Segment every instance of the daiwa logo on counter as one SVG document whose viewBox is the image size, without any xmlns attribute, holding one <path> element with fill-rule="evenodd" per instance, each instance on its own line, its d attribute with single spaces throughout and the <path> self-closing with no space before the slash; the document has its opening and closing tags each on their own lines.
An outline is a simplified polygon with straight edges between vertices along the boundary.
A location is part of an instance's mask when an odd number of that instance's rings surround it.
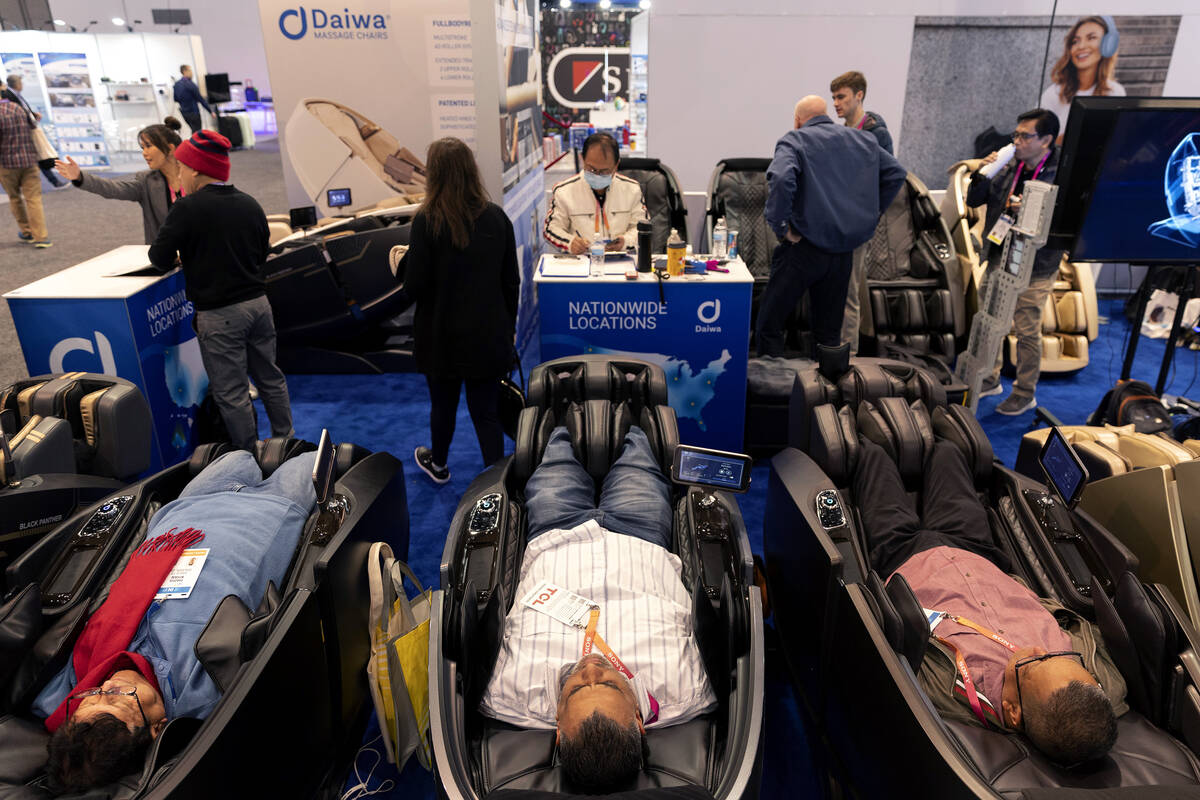
<svg viewBox="0 0 1200 800">
<path fill-rule="evenodd" d="M 278 23 L 281 32 L 287 39 L 300 40 L 311 33 L 312 38 L 325 39 L 388 39 L 387 25 L 391 14 L 363 13 L 344 8 L 340 11 L 300 6 L 282 11 Z"/>
<path fill-rule="evenodd" d="M 721 312 L 721 304 L 719 299 L 714 299 L 700 303 L 697 309 L 697 317 L 702 324 L 695 325 L 695 333 L 718 333 L 722 330 L 720 326 L 712 325 L 719 319 Z"/>
</svg>

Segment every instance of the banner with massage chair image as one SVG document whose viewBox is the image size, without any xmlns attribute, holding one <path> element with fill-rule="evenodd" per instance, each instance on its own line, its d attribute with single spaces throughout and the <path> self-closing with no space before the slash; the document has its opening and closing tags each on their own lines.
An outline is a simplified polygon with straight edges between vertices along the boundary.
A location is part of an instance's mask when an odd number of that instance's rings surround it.
<svg viewBox="0 0 1200 800">
<path fill-rule="evenodd" d="M 382 203 L 396 205 L 419 201 L 424 193 L 424 153 L 430 141 L 449 134 L 471 142 L 475 127 L 470 28 L 467 0 L 378 0 L 335 6 L 298 5 L 286 0 L 260 0 L 259 8 L 280 133 L 280 145 L 290 206 L 315 205 L 322 216 L 341 215 Z M 329 190 L 350 189 L 350 206 L 329 205 Z"/>
</svg>

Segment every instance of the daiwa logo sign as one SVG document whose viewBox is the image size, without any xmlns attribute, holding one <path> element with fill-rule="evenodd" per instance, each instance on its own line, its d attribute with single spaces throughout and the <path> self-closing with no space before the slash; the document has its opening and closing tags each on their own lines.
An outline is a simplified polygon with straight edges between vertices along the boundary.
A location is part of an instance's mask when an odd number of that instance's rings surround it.
<svg viewBox="0 0 1200 800">
<path fill-rule="evenodd" d="M 390 14 L 364 13 L 344 8 L 339 11 L 298 6 L 282 11 L 277 24 L 283 36 L 292 40 L 299 40 L 308 35 L 318 39 L 388 39 L 387 27 Z"/>
</svg>

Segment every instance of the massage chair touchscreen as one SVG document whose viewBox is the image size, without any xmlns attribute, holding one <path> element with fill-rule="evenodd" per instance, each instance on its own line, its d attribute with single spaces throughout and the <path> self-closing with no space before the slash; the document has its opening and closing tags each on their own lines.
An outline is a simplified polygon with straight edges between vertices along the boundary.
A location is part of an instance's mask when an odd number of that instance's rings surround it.
<svg viewBox="0 0 1200 800">
<path fill-rule="evenodd" d="M 599 356 L 581 356 L 544 363 L 531 372 L 526 408 L 522 411 L 514 454 L 478 476 L 465 493 L 453 518 L 441 561 L 441 589 L 433 595 L 430 647 L 430 717 L 435 766 L 442 797 L 475 800 L 502 789 L 516 798 L 577 793 L 558 757 L 554 731 L 519 728 L 481 714 L 480 704 L 501 651 L 503 630 L 521 577 L 528 527 L 526 484 L 542 459 L 553 429 L 565 424 L 576 459 L 599 486 L 609 472 L 632 425 L 644 431 L 655 461 L 665 476 L 671 473 L 673 458 L 682 463 L 688 485 L 671 488 L 671 551 L 681 562 L 682 587 L 691 597 L 693 627 L 700 660 L 717 701 L 714 708 L 681 724 L 646 727 L 648 752 L 629 790 L 646 799 L 668 791 L 674 796 L 757 797 L 760 775 L 764 672 L 761 598 L 754 586 L 752 557 L 739 506 L 727 492 L 745 487 L 750 465 L 747 457 L 679 446 L 662 368 L 636 360 Z M 716 480 L 697 479 L 702 470 Z"/>
<path fill-rule="evenodd" d="M 333 445 L 324 435 L 317 464 L 325 499 L 313 503 L 306 520 L 296 500 L 294 515 L 296 546 L 267 552 L 286 566 L 281 583 L 271 579 L 255 609 L 234 593 L 220 599 L 192 650 L 217 691 L 205 714 L 170 717 L 128 775 L 85 793 L 88 798 L 307 797 L 327 786 L 339 790 L 372 708 L 364 672 L 370 649 L 366 564 L 371 542 L 385 539 L 397 554 L 408 553 L 408 513 L 401 462 L 384 452 L 373 453 L 351 444 Z M 198 511 L 230 490 L 217 489 L 229 465 L 246 456 L 221 445 L 201 445 L 190 460 L 133 484 L 67 520 L 7 568 L 11 590 L 0 611 L 0 796 L 37 799 L 56 795 L 47 768 L 47 732 L 40 715 L 33 714 L 35 699 L 68 662 L 78 665 L 73 649 L 90 615 L 95 614 L 151 529 L 156 512 L 183 492 L 204 471 L 192 494 L 194 504 L 171 507 Z M 254 456 L 265 481 L 295 458 L 305 461 L 281 475 L 301 498 L 314 445 L 294 438 L 261 441 Z M 204 566 L 225 575 L 222 561 Z M 251 491 L 237 481 L 239 496 Z"/>
<path fill-rule="evenodd" d="M 1056 485 L 1054 491 L 997 463 L 977 421 L 963 406 L 947 405 L 929 377 L 900 362 L 853 360 L 848 373 L 826 377 L 813 368 L 799 373 L 792 398 L 791 446 L 773 459 L 764 525 L 764 543 L 774 617 L 803 712 L 824 732 L 831 777 L 861 796 L 980 797 L 1040 797 L 1044 793 L 1138 787 L 1131 796 L 1154 796 L 1155 787 L 1200 791 L 1199 639 L 1169 590 L 1138 580 L 1138 560 L 1110 533 L 1071 505 L 1080 482 L 1079 464 L 1069 449 L 1052 443 L 1042 458 Z M 986 512 L 993 548 L 1012 564 L 1011 574 L 1038 596 L 1060 605 L 1059 624 L 1072 612 L 1097 626 L 1112 664 L 1127 685 L 1127 711 L 1118 710 L 1115 746 L 1102 758 L 1068 768 L 1048 758 L 1023 735 L 978 724 L 968 709 L 959 719 L 941 715 L 927 690 L 922 664 L 935 655 L 929 620 L 905 577 L 877 574 L 853 488 L 865 446 L 859 436 L 878 444 L 897 467 L 906 491 L 921 508 L 936 441 L 944 440 L 964 454 L 970 485 Z"/>
</svg>

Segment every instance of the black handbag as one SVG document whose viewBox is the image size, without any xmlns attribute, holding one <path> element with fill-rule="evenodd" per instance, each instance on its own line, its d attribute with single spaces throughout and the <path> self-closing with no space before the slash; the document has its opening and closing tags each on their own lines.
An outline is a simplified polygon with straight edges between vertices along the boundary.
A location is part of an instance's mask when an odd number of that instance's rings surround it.
<svg viewBox="0 0 1200 800">
<path fill-rule="evenodd" d="M 511 439 L 515 440 L 520 415 L 525 406 L 525 380 L 519 358 L 514 356 L 514 366 L 520 381 L 520 386 L 512 380 L 511 373 L 500 379 L 499 408 L 499 416 L 504 433 Z"/>
</svg>

